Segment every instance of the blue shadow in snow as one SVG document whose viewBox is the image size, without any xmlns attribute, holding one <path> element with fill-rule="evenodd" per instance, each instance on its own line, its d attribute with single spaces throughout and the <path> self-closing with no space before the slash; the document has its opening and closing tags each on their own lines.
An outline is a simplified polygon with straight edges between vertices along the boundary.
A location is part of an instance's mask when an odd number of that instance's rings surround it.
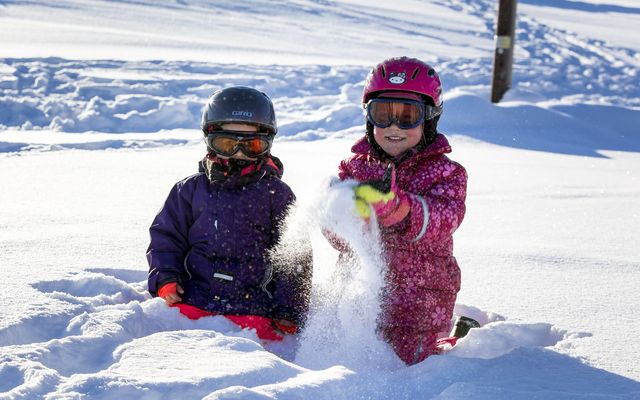
<svg viewBox="0 0 640 400">
<path fill-rule="evenodd" d="M 146 149 L 159 147 L 184 145 L 188 143 L 188 140 L 180 139 L 159 139 L 137 140 L 133 139 L 129 140 L 111 139 L 113 140 L 107 140 L 91 142 L 70 143 L 48 144 L 43 144 L 20 142 L 0 142 L 0 153 L 19 153 L 27 151 L 36 151 L 43 152 L 67 150 L 72 149 L 93 151 L 111 149 Z"/>
<path fill-rule="evenodd" d="M 393 397 L 397 399 L 414 399 L 417 392 L 425 395 L 420 398 L 487 399 L 628 399 L 640 399 L 640 382 L 600 369 L 589 366 L 577 359 L 542 348 L 530 348 L 522 347 L 496 358 L 489 359 L 469 358 L 460 358 L 451 356 L 433 357 L 411 368 L 414 372 L 402 387 L 397 387 Z M 392 380 L 399 377 L 391 375 L 369 388 L 364 388 L 364 392 L 374 391 L 386 385 L 394 386 Z"/>
<path fill-rule="evenodd" d="M 100 273 L 109 276 L 113 277 L 128 283 L 134 283 L 139 282 L 146 281 L 148 277 L 148 272 L 146 267 L 144 270 L 134 269 L 112 268 L 102 267 L 97 267 L 93 268 L 88 268 L 87 271 L 96 273 Z"/>
<path fill-rule="evenodd" d="M 622 6 L 607 4 L 594 4 L 577 1 L 561 0 L 520 0 L 520 3 L 536 6 L 540 6 L 558 8 L 578 11 L 582 11 L 596 13 L 607 13 L 611 12 L 631 14 L 640 14 L 640 8 Z"/>
<path fill-rule="evenodd" d="M 635 152 L 640 152 L 640 110 L 611 106 L 582 104 L 559 105 L 548 107 L 535 106 L 528 103 L 509 103 L 495 105 L 480 97 L 470 94 L 461 94 L 449 100 L 439 126 L 443 132 L 451 134 L 460 134 L 498 145 L 523 149 L 563 154 L 594 157 L 606 157 L 598 151 L 606 150 Z"/>
<path fill-rule="evenodd" d="M 75 7 L 65 5 L 53 4 L 49 2 L 44 2 L 36 0 L 0 0 L 0 7 L 15 6 L 27 6 L 25 5 L 43 7 L 57 9 L 63 9 L 67 10 Z"/>
</svg>

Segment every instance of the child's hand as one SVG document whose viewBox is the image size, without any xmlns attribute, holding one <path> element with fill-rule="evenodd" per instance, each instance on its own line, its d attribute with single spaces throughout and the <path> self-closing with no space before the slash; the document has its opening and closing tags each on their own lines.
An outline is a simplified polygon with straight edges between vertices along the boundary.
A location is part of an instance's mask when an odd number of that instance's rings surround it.
<svg viewBox="0 0 640 400">
<path fill-rule="evenodd" d="M 396 197 L 396 193 L 392 191 L 386 192 L 382 192 L 369 182 L 358 185 L 354 190 L 356 197 L 356 209 L 361 217 L 365 219 L 369 219 L 371 212 L 371 205 L 376 211 L 385 207 L 387 203 Z"/>
<path fill-rule="evenodd" d="M 177 282 L 174 282 L 163 285 L 158 291 L 158 296 L 162 298 L 166 303 L 170 305 L 181 301 L 183 299 L 178 295 L 184 293 L 183 289 Z"/>
<path fill-rule="evenodd" d="M 396 185 L 395 170 L 392 165 L 385 172 L 385 177 L 381 180 L 364 182 L 354 188 L 356 207 L 358 214 L 364 219 L 369 219 L 372 207 L 375 212 L 379 222 L 386 227 L 390 226 L 399 222 L 406 217 L 410 210 L 410 204 L 407 195 L 398 189 Z"/>
</svg>

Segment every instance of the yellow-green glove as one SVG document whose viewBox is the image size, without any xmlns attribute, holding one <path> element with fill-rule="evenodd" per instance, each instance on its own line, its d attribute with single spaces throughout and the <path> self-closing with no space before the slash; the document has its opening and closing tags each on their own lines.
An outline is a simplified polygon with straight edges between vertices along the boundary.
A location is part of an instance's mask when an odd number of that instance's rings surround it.
<svg viewBox="0 0 640 400">
<path fill-rule="evenodd" d="M 408 214 L 410 210 L 410 202 L 408 196 L 397 188 L 395 170 L 392 166 L 386 170 L 384 179 L 364 182 L 358 185 L 354 189 L 356 210 L 359 216 L 366 220 L 370 218 L 372 209 L 373 209 L 381 225 L 387 227 L 402 221 Z"/>
</svg>

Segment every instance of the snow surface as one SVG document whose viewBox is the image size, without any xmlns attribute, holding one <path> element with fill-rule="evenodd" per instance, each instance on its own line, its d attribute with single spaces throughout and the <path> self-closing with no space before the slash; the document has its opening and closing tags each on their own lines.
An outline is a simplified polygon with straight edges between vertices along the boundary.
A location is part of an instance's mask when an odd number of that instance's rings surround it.
<svg viewBox="0 0 640 400">
<path fill-rule="evenodd" d="M 40 2 L 0 0 L 0 193 L 0 268 L 4 273 L 0 310 L 0 398 L 50 399 L 191 398 L 221 399 L 358 398 L 640 399 L 640 349 L 635 311 L 639 284 L 640 108 L 638 33 L 640 9 L 634 0 L 520 0 L 513 88 L 498 106 L 488 102 L 495 9 L 493 1 L 399 1 L 371 6 L 369 1 L 165 1 L 62 1 L 46 5 Z M 147 229 L 173 183 L 193 173 L 204 149 L 197 127 L 201 105 L 214 89 L 233 84 L 256 86 L 274 98 L 281 130 L 273 151 L 285 162 L 285 178 L 301 200 L 289 223 L 292 241 L 300 229 L 311 227 L 314 256 L 314 294 L 312 318 L 300 338 L 279 344 L 260 342 L 252 331 L 242 331 L 219 316 L 192 322 L 145 293 Z M 468 213 L 454 240 L 464 279 L 455 312 L 478 319 L 484 327 L 473 330 L 453 351 L 408 368 L 373 334 L 381 265 L 375 232 L 364 228 L 352 216 L 349 184 L 330 186 L 330 177 L 362 129 L 362 111 L 358 104 L 364 77 L 373 62 L 398 54 L 415 55 L 434 63 L 445 83 L 445 112 L 440 125 L 455 147 L 452 156 L 469 170 Z M 350 238 L 361 257 L 341 282 L 332 281 L 337 256 L 319 232 L 326 225 Z"/>
</svg>

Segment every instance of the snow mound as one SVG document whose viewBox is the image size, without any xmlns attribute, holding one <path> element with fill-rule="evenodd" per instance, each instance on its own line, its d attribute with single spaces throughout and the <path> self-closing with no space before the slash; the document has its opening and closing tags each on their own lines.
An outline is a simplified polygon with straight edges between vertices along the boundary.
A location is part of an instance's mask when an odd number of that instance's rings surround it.
<svg viewBox="0 0 640 400">
<path fill-rule="evenodd" d="M 588 366 L 579 360 L 551 351 L 555 347 L 588 334 L 570 333 L 548 323 L 517 323 L 494 313 L 458 303 L 455 312 L 476 318 L 484 326 L 472 330 L 452 351 L 407 368 L 373 332 L 378 306 L 375 295 L 381 284 L 377 232 L 369 230 L 353 216 L 350 182 L 329 182 L 327 202 L 312 201 L 291 217 L 293 231 L 311 220 L 349 240 L 359 257 L 348 262 L 353 272 L 335 281 L 335 260 L 321 258 L 315 264 L 314 282 L 319 289 L 315 291 L 311 315 L 303 335 L 277 344 L 260 341 L 251 330 L 242 330 L 221 316 L 191 321 L 159 299 L 151 299 L 145 291 L 144 272 L 109 268 L 94 268 L 57 280 L 39 281 L 32 286 L 44 295 L 69 304 L 68 312 L 30 317 L 0 331 L 3 361 L 0 367 L 0 398 L 32 398 L 46 395 L 50 398 L 92 397 L 109 398 L 155 398 L 178 397 L 215 399 L 336 398 L 487 398 L 631 398 L 640 392 L 640 383 Z M 32 330 L 48 326 L 54 328 L 35 334 Z"/>
</svg>

